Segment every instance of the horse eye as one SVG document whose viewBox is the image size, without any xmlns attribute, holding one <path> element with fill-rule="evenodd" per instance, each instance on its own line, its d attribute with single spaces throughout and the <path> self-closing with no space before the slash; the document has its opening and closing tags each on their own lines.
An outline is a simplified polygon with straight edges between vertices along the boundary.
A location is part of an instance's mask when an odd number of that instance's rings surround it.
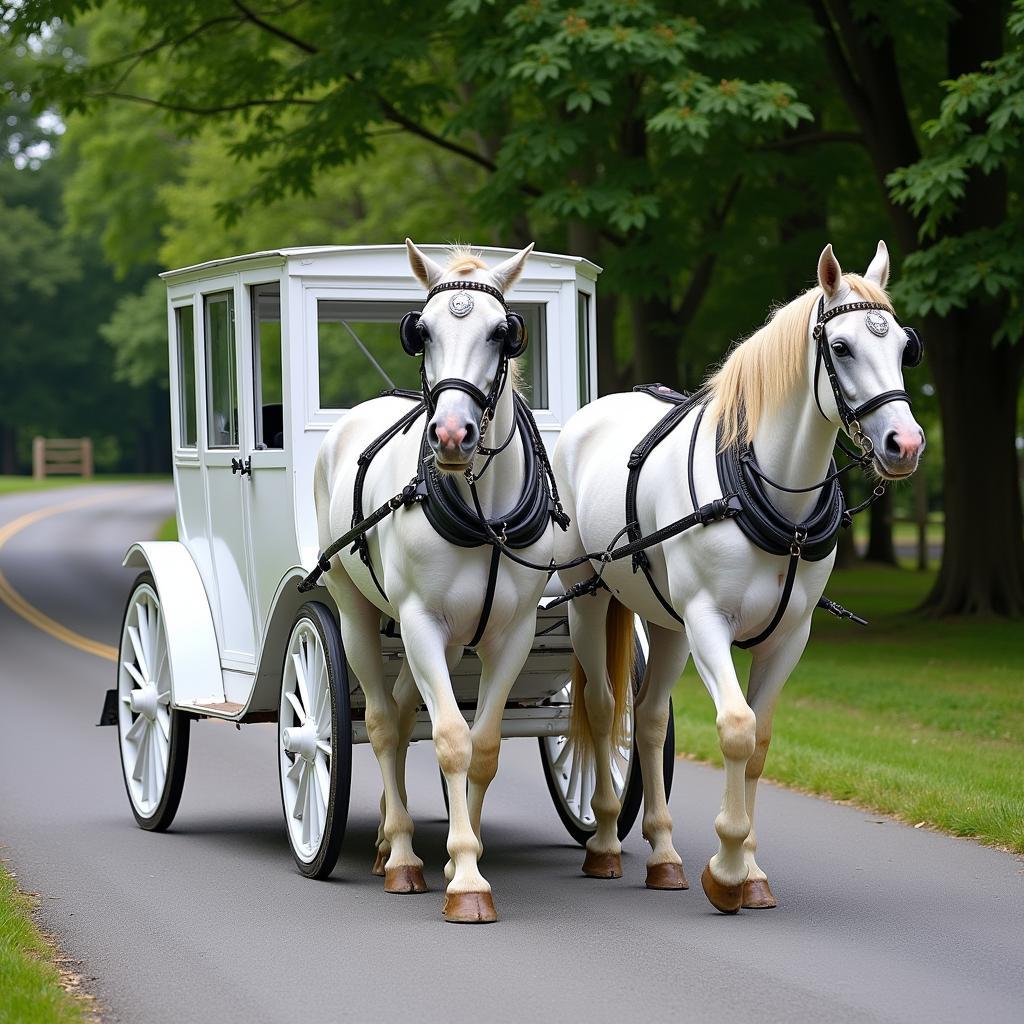
<svg viewBox="0 0 1024 1024">
<path fill-rule="evenodd" d="M 851 355 L 851 352 L 848 346 L 845 342 L 840 341 L 835 343 L 831 347 L 833 352 L 838 356 L 842 358 Z"/>
<path fill-rule="evenodd" d="M 418 333 L 424 342 L 430 340 L 429 330 L 422 320 L 417 322 L 416 329 Z"/>
<path fill-rule="evenodd" d="M 491 340 L 496 343 L 502 343 L 506 340 L 508 332 L 506 325 L 502 324 L 494 329 L 491 336 Z"/>
</svg>

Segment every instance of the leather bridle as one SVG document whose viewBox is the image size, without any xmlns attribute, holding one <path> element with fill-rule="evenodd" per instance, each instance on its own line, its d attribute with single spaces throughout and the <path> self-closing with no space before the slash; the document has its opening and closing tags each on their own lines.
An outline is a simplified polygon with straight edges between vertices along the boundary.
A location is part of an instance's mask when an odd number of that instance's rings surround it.
<svg viewBox="0 0 1024 1024">
<path fill-rule="evenodd" d="M 911 396 L 903 388 L 882 392 L 856 407 L 851 406 L 844 395 L 834 363 L 827 333 L 827 322 L 846 313 L 860 311 L 882 311 L 895 317 L 894 312 L 888 305 L 869 301 L 846 303 L 825 311 L 825 296 L 819 300 L 816 324 L 812 331 L 816 349 L 813 391 L 817 407 L 823 418 L 829 419 L 822 406 L 818 391 L 819 370 L 824 365 L 839 415 L 848 434 L 862 451 L 865 458 L 873 455 L 873 444 L 861 427 L 860 417 L 891 402 L 902 401 L 911 406 Z"/>
</svg>

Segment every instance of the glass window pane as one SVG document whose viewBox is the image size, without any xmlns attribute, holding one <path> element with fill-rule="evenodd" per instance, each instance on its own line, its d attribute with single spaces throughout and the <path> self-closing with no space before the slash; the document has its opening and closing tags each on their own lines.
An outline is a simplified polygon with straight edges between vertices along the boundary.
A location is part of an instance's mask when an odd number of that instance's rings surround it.
<svg viewBox="0 0 1024 1024">
<path fill-rule="evenodd" d="M 395 387 L 419 389 L 419 360 L 410 358 L 404 351 L 399 340 L 398 324 L 409 308 L 405 302 L 374 302 L 322 299 L 318 301 L 318 355 L 320 407 L 324 409 L 347 409 L 376 396 L 384 389 Z"/>
<path fill-rule="evenodd" d="M 519 380 L 519 388 L 531 408 L 536 409 L 549 409 L 547 362 L 546 313 L 546 305 L 542 303 L 513 303 L 509 308 L 523 316 L 528 331 L 529 343 L 526 351 L 515 363 Z"/>
<path fill-rule="evenodd" d="M 325 409 L 346 409 L 376 396 L 381 390 L 392 387 L 420 389 L 419 361 L 405 354 L 398 336 L 398 325 L 409 307 L 405 302 L 335 300 L 322 298 L 318 303 L 318 349 L 320 408 Z M 523 303 L 510 307 L 525 318 L 530 339 L 526 354 L 517 361 L 523 393 L 533 408 L 548 408 L 546 329 L 546 306 L 542 303 Z"/>
<path fill-rule="evenodd" d="M 238 403 L 233 298 L 232 292 L 206 296 L 205 305 L 207 386 L 207 412 L 208 444 L 210 448 L 238 447 Z"/>
<path fill-rule="evenodd" d="M 255 435 L 256 449 L 282 449 L 284 445 L 283 397 L 281 353 L 280 286 L 275 283 L 255 286 L 251 289 L 253 332 Z"/>
<path fill-rule="evenodd" d="M 194 343 L 194 311 L 192 305 L 175 308 L 177 344 L 178 372 L 179 446 L 183 448 L 195 448 L 197 444 L 195 360 Z"/>
<path fill-rule="evenodd" d="M 579 403 L 581 407 L 589 402 L 592 397 L 590 391 L 591 365 L 590 326 L 589 312 L 590 296 L 580 291 L 577 298 L 577 354 L 578 376 L 578 393 Z"/>
</svg>

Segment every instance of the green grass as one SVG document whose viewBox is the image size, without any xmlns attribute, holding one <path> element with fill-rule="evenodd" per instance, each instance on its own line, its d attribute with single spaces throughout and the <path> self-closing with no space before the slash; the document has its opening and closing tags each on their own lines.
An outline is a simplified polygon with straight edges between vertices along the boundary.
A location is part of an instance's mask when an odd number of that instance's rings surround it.
<svg viewBox="0 0 1024 1024">
<path fill-rule="evenodd" d="M 76 1024 L 85 1020 L 80 1002 L 61 988 L 59 973 L 52 962 L 53 950 L 31 920 L 31 905 L 28 897 L 18 892 L 13 878 L 0 866 L 0 1020 L 28 1024 Z"/>
<path fill-rule="evenodd" d="M 178 541 L 178 534 L 176 520 L 176 516 L 172 515 L 162 523 L 158 531 L 155 539 L 159 541 Z"/>
<path fill-rule="evenodd" d="M 835 573 L 826 593 L 871 621 L 867 629 L 817 612 L 809 646 L 778 702 L 765 777 L 810 792 L 853 802 L 900 818 L 1024 853 L 1024 630 L 1019 622 L 930 620 L 908 613 L 928 591 L 933 575 L 872 566 Z M 677 750 L 695 758 L 720 763 L 713 705 L 690 663 L 674 694 Z M 743 680 L 748 655 L 737 653 Z"/>
<path fill-rule="evenodd" d="M 170 482 L 170 476 L 159 474 L 116 474 L 107 475 L 103 474 L 89 479 L 71 476 L 63 477 L 52 477 L 37 481 L 30 476 L 20 476 L 0 475 L 0 494 L 47 490 L 71 486 L 106 483 Z"/>
</svg>

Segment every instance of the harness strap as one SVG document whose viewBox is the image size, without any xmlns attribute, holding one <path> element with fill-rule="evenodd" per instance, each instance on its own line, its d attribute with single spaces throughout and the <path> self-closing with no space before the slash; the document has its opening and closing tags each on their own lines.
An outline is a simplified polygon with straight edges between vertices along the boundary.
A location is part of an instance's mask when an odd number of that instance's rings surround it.
<svg viewBox="0 0 1024 1024">
<path fill-rule="evenodd" d="M 771 620 L 765 628 L 754 637 L 746 640 L 733 640 L 734 646 L 743 649 L 748 649 L 761 643 L 769 637 L 774 631 L 783 617 L 788 607 L 800 559 L 800 551 L 799 546 L 795 545 L 790 554 L 786 577 L 779 603 Z"/>
<path fill-rule="evenodd" d="M 482 606 L 480 618 L 475 632 L 467 646 L 474 649 L 482 638 L 489 619 L 496 587 L 501 552 L 498 547 L 492 545 L 492 550 L 484 599 Z"/>
</svg>

